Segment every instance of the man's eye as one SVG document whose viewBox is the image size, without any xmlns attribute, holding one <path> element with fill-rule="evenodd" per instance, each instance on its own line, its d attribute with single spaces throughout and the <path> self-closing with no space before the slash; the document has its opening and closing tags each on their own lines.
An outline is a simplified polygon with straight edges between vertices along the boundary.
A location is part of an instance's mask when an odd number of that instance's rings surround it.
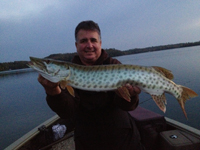
<svg viewBox="0 0 200 150">
<path fill-rule="evenodd" d="M 97 39 L 91 39 L 91 42 L 97 42 Z"/>
<path fill-rule="evenodd" d="M 84 43 L 88 41 L 85 39 L 83 39 L 79 42 Z"/>
</svg>

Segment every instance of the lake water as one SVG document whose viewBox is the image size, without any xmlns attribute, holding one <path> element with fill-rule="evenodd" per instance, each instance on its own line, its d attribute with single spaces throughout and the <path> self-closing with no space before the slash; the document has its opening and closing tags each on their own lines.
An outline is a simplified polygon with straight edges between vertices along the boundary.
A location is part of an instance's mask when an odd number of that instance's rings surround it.
<svg viewBox="0 0 200 150">
<path fill-rule="evenodd" d="M 46 103 L 45 98 L 45 94 L 44 90 L 37 81 L 38 74 L 35 72 L 24 72 L 22 73 L 14 73 L 5 75 L 0 77 L 0 145 L 0 149 L 4 148 L 16 140 L 29 131 L 54 115 L 56 115 L 50 109 Z M 178 84 L 186 86 L 194 90 L 198 94 L 200 95 L 200 83 L 199 79 L 200 71 L 200 46 L 186 48 L 176 49 L 154 52 L 145 53 L 133 55 L 129 55 L 118 57 L 116 58 L 125 64 L 132 64 L 150 66 L 159 66 L 164 67 L 172 71 L 174 75 L 174 81 Z M 161 111 L 154 102 L 149 95 L 142 92 L 140 95 L 140 106 L 151 110 L 155 112 L 163 115 L 186 124 L 195 128 L 200 129 L 200 119 L 199 115 L 200 105 L 200 98 L 198 97 L 186 102 L 185 108 L 188 116 L 189 120 L 186 120 L 180 107 L 177 101 L 172 95 L 166 94 L 167 102 L 167 110 L 165 114 Z"/>
</svg>

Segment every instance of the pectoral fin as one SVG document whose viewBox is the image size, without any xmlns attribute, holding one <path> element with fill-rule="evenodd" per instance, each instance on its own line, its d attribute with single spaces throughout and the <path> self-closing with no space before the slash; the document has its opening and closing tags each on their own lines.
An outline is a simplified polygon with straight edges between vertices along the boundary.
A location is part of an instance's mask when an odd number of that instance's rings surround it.
<svg viewBox="0 0 200 150">
<path fill-rule="evenodd" d="M 166 104 L 165 106 L 166 102 L 166 98 L 164 93 L 161 95 L 151 95 L 153 100 L 154 100 L 158 107 L 165 113 L 166 111 Z"/>
<path fill-rule="evenodd" d="M 59 83 L 61 88 L 64 89 L 67 87 L 67 83 L 69 82 L 66 81 L 60 81 L 60 83 Z"/>
<path fill-rule="evenodd" d="M 67 85 L 66 87 L 68 91 L 70 94 L 71 95 L 74 97 L 75 97 L 74 89 L 70 86 Z"/>
<path fill-rule="evenodd" d="M 117 93 L 123 98 L 129 102 L 131 101 L 130 94 L 127 88 L 125 87 L 121 87 L 117 89 Z"/>
<path fill-rule="evenodd" d="M 75 93 L 73 88 L 70 86 L 66 84 L 70 83 L 67 81 L 61 81 L 60 83 L 60 87 L 63 89 L 67 88 L 67 89 L 71 96 L 72 95 L 74 97 L 75 97 Z"/>
</svg>

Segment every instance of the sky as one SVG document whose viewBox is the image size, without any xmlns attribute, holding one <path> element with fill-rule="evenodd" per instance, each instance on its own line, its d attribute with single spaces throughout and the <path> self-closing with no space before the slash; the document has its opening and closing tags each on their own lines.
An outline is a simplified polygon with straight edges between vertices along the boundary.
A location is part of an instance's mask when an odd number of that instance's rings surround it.
<svg viewBox="0 0 200 150">
<path fill-rule="evenodd" d="M 86 20 L 92 20 L 98 23 L 101 29 L 102 39 L 102 48 L 113 48 L 121 50 L 126 50 L 136 48 L 141 48 L 162 45 L 200 41 L 200 0 L 160 0 L 126 0 L 122 1 L 112 0 L 0 0 L 0 62 L 8 62 L 29 60 L 29 56 L 40 57 L 40 58 L 48 56 L 51 54 L 76 52 L 74 34 L 75 28 L 79 22 Z"/>
</svg>

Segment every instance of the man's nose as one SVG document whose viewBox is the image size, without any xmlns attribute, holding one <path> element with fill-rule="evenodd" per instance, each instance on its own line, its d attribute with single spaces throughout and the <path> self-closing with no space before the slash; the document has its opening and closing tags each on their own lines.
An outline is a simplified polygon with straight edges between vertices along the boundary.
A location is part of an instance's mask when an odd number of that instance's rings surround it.
<svg viewBox="0 0 200 150">
<path fill-rule="evenodd" d="M 90 41 L 87 42 L 87 47 L 90 48 L 92 48 L 92 42 Z"/>
</svg>

